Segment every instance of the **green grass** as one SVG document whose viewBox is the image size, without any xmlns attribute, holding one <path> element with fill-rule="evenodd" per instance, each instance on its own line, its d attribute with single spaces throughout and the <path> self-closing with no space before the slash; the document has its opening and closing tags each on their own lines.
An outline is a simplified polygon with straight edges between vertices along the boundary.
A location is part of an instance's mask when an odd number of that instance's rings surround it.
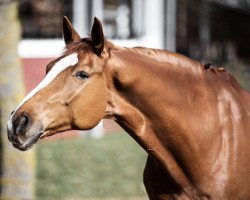
<svg viewBox="0 0 250 200">
<path fill-rule="evenodd" d="M 101 139 L 93 139 L 89 137 L 77 138 L 68 138 L 52 141 L 41 142 L 37 148 L 37 182 L 36 191 L 37 199 L 41 200 L 58 199 L 89 199 L 116 198 L 127 199 L 133 197 L 141 197 L 145 199 L 145 191 L 142 180 L 142 175 L 146 157 L 146 153 L 126 133 L 119 133 L 107 135 Z"/>
</svg>

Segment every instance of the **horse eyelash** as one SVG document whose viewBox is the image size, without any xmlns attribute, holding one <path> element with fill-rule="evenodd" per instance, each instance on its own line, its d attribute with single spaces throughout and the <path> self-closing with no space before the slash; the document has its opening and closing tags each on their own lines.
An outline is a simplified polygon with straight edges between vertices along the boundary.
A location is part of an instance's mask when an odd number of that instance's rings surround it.
<svg viewBox="0 0 250 200">
<path fill-rule="evenodd" d="M 79 71 L 75 73 L 75 76 L 78 78 L 83 80 L 89 78 L 89 74 L 84 71 Z M 83 77 L 79 76 L 82 75 L 83 75 Z"/>
</svg>

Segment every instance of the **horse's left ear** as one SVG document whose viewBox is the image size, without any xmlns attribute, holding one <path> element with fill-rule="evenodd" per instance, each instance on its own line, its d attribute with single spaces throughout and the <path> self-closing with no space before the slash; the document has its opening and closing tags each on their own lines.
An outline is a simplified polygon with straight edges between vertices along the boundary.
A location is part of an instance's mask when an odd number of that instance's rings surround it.
<svg viewBox="0 0 250 200">
<path fill-rule="evenodd" d="M 105 37 L 103 31 L 102 25 L 99 19 L 95 17 L 94 20 L 94 21 L 91 32 L 91 36 L 93 43 L 93 47 L 96 54 L 100 55 L 102 52 L 104 48 L 105 42 Z"/>
</svg>

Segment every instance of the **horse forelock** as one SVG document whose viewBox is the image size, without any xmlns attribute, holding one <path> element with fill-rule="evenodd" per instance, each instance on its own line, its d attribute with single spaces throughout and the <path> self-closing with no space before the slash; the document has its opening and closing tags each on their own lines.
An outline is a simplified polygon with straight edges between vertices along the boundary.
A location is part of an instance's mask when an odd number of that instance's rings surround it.
<svg viewBox="0 0 250 200">
<path fill-rule="evenodd" d="M 83 38 L 82 40 L 78 42 L 74 42 L 66 45 L 62 54 L 62 55 L 52 61 L 47 65 L 46 70 L 46 74 L 52 69 L 55 64 L 65 57 L 71 54 L 76 53 L 78 54 L 80 51 L 84 51 L 86 53 L 90 53 L 92 51 L 91 42 L 91 38 Z"/>
<path fill-rule="evenodd" d="M 49 63 L 46 68 L 46 74 L 48 73 L 55 64 L 63 58 L 73 53 L 77 53 L 82 52 L 85 54 L 94 54 L 93 45 L 93 41 L 91 37 L 85 37 L 87 38 L 82 38 L 80 41 L 71 43 L 66 45 L 62 54 L 62 55 Z M 109 41 L 106 40 L 105 43 L 105 49 L 109 50 L 108 51 L 108 53 L 110 53 L 109 51 L 115 47 L 113 43 Z"/>
<path fill-rule="evenodd" d="M 66 45 L 65 50 L 63 56 L 68 55 L 75 52 L 78 53 L 81 51 L 84 51 L 85 53 L 89 53 L 93 52 L 92 42 L 93 44 L 93 42 L 91 37 L 86 37 L 88 38 L 82 38 L 80 41 L 71 43 Z"/>
<path fill-rule="evenodd" d="M 78 53 L 81 51 L 84 51 L 84 53 L 95 53 L 93 47 L 93 41 L 91 37 L 85 37 L 87 38 L 82 38 L 80 41 L 71 43 L 67 45 L 66 44 L 65 50 L 63 56 L 68 55 L 75 52 Z M 114 46 L 112 42 L 105 40 L 105 47 L 106 49 L 110 49 L 114 48 Z"/>
</svg>

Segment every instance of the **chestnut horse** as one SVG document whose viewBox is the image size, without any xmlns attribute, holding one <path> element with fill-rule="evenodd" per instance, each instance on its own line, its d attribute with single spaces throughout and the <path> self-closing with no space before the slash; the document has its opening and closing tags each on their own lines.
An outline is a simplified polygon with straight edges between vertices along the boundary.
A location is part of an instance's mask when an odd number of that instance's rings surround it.
<svg viewBox="0 0 250 200">
<path fill-rule="evenodd" d="M 41 138 L 55 134 L 59 132 L 73 129 L 82 130 L 90 129 L 97 125 L 103 118 L 113 119 L 133 137 L 144 150 L 148 153 L 148 157 L 144 173 L 144 183 L 150 200 L 163 199 L 250 199 L 250 94 L 241 88 L 232 76 L 222 68 L 217 69 L 207 65 L 205 66 L 184 56 L 167 51 L 139 47 L 131 48 L 124 48 L 115 45 L 105 39 L 100 21 L 95 18 L 90 37 L 81 39 L 68 20 L 64 17 L 63 24 L 63 33 L 66 46 L 65 53 L 47 66 L 46 76 L 38 86 L 26 96 L 19 106 L 12 114 L 8 122 L 8 137 L 13 146 L 23 151 L 29 149 Z"/>
</svg>

